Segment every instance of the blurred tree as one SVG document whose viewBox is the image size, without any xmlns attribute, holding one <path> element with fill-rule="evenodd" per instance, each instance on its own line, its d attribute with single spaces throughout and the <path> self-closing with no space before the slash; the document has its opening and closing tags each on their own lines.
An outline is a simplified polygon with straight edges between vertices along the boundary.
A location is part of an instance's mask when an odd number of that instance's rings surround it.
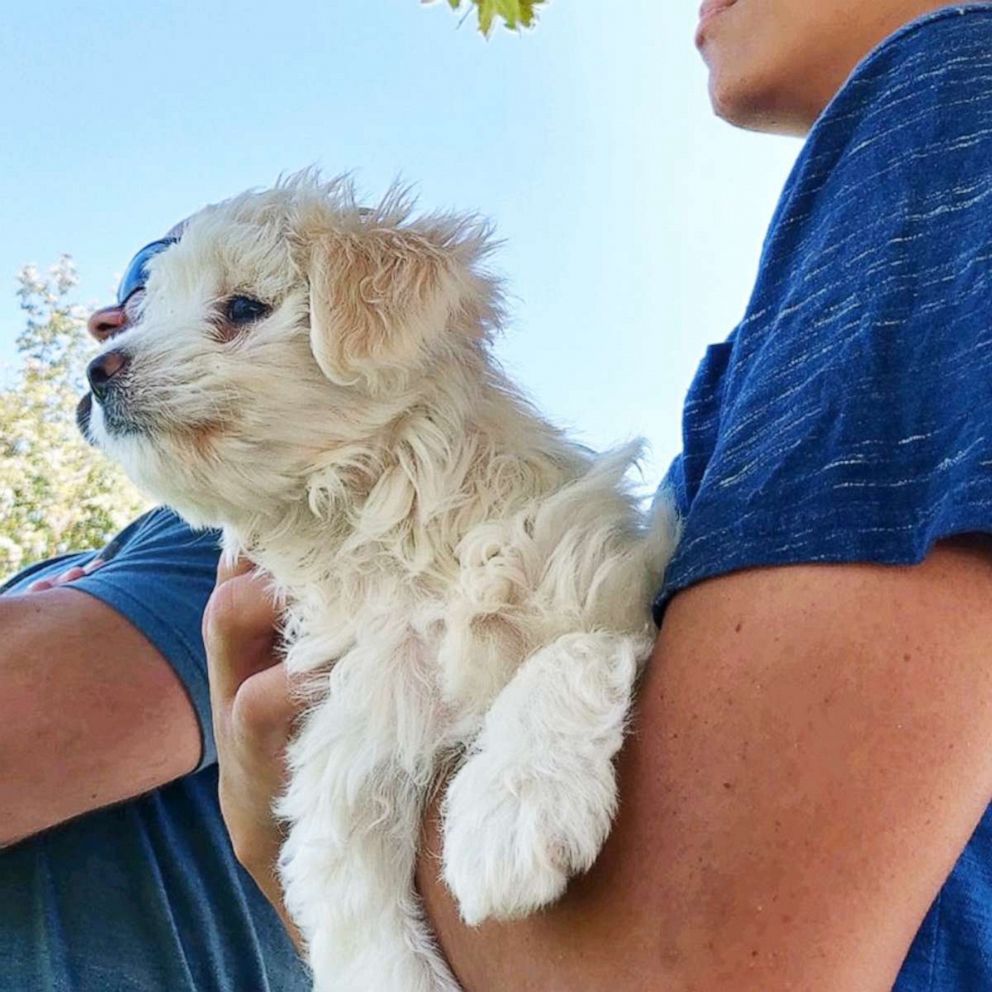
<svg viewBox="0 0 992 992">
<path fill-rule="evenodd" d="M 75 407 L 85 391 L 85 366 L 91 352 L 80 307 L 70 304 L 69 297 L 78 280 L 71 259 L 64 255 L 45 277 L 30 265 L 20 271 L 18 295 L 28 322 L 16 341 L 19 365 L 0 385 L 0 581 L 31 562 L 70 551 L 98 547 L 149 504 L 117 468 L 82 439 L 75 422 Z"/>
<path fill-rule="evenodd" d="M 534 24 L 537 8 L 547 0 L 447 0 L 450 7 L 455 10 L 471 5 L 475 7 L 477 12 L 479 28 L 484 35 L 488 36 L 496 19 L 500 18 L 509 29 L 517 30 L 521 27 L 530 27 Z M 422 0 L 422 3 L 431 3 L 435 0 Z"/>
</svg>

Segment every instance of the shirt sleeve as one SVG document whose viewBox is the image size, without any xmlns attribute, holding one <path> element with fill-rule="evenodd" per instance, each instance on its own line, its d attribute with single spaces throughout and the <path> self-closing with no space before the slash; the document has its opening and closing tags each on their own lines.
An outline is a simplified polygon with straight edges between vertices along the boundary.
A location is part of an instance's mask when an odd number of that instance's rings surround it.
<svg viewBox="0 0 992 992">
<path fill-rule="evenodd" d="M 169 510 L 159 508 L 140 520 L 125 537 L 115 555 L 93 573 L 73 581 L 71 586 L 101 600 L 133 624 L 159 651 L 178 675 L 195 709 L 200 728 L 202 748 L 198 771 L 216 761 L 204 646 L 201 633 L 203 611 L 214 586 L 219 555 L 219 537 L 216 531 L 193 531 Z"/>
<path fill-rule="evenodd" d="M 674 592 L 703 579 L 747 567 L 818 562 L 919 563 L 939 539 L 964 532 L 992 532 L 992 80 L 988 52 L 969 50 L 969 23 L 946 17 L 928 33 L 906 32 L 884 47 L 854 76 L 810 138 L 766 241 L 759 282 L 744 322 L 718 351 L 722 366 L 718 413 L 709 415 L 708 427 L 715 435 L 704 466 L 690 459 L 683 467 L 694 478 L 694 491 L 685 500 L 682 538 L 655 605 L 657 617 Z"/>
</svg>

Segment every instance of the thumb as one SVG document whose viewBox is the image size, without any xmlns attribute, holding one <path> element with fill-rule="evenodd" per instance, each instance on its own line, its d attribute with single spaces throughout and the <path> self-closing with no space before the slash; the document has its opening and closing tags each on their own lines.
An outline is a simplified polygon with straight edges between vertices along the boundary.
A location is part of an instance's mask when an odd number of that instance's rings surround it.
<svg viewBox="0 0 992 992">
<path fill-rule="evenodd" d="M 288 736 L 301 709 L 301 701 L 294 693 L 284 664 L 279 663 L 250 675 L 241 685 L 234 700 L 231 712 L 233 726 L 241 733 L 254 740 L 274 739 L 280 748 L 284 747 Z"/>
<path fill-rule="evenodd" d="M 234 571 L 223 571 L 225 566 L 218 570 L 218 584 L 211 596 L 204 614 L 203 632 L 211 697 L 215 711 L 230 706 L 241 684 L 253 675 L 277 663 L 274 650 L 277 636 L 278 615 L 267 577 L 264 573 L 246 571 L 241 565 Z"/>
</svg>

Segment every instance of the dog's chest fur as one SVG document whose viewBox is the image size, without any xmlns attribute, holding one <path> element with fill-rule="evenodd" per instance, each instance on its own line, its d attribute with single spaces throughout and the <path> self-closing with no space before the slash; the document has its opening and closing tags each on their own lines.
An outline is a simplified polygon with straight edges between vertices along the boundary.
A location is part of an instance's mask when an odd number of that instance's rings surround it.
<svg viewBox="0 0 992 992">
<path fill-rule="evenodd" d="M 556 490 L 528 499 L 495 519 L 481 520 L 468 527 L 453 546 L 440 540 L 417 566 L 387 542 L 339 542 L 323 556 L 303 553 L 298 537 L 285 549 L 268 537 L 258 563 L 274 575 L 289 606 L 284 627 L 287 669 L 319 697 L 330 693 L 380 695 L 382 726 L 391 728 L 402 766 L 412 769 L 447 749 L 461 747 L 475 735 L 486 711 L 525 659 L 538 648 L 575 629 L 603 629 L 649 637 L 651 623 L 646 605 L 657 574 L 657 542 L 647 540 L 619 478 L 631 454 L 597 463 Z"/>
</svg>

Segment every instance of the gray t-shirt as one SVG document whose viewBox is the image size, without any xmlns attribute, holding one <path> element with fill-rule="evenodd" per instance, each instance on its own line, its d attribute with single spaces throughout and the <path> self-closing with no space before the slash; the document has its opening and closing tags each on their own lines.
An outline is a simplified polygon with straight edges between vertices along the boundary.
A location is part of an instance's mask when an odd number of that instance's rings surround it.
<svg viewBox="0 0 992 992">
<path fill-rule="evenodd" d="M 201 615 L 213 585 L 218 554 L 216 532 L 193 533 L 169 511 L 160 508 L 135 521 L 112 544 L 108 564 L 71 585 L 110 605 L 141 631 L 171 664 L 185 686 L 199 718 L 204 743 L 201 764 L 194 773 L 142 797 L 84 815 L 0 851 L 0 992 L 301 992 L 310 988 L 309 977 L 271 906 L 236 861 L 218 808 L 216 755 L 211 726 L 205 655 L 200 633 Z M 31 582 L 90 560 L 96 553 L 66 556 L 28 569 L 6 585 L 5 593 L 23 592 Z"/>
</svg>

